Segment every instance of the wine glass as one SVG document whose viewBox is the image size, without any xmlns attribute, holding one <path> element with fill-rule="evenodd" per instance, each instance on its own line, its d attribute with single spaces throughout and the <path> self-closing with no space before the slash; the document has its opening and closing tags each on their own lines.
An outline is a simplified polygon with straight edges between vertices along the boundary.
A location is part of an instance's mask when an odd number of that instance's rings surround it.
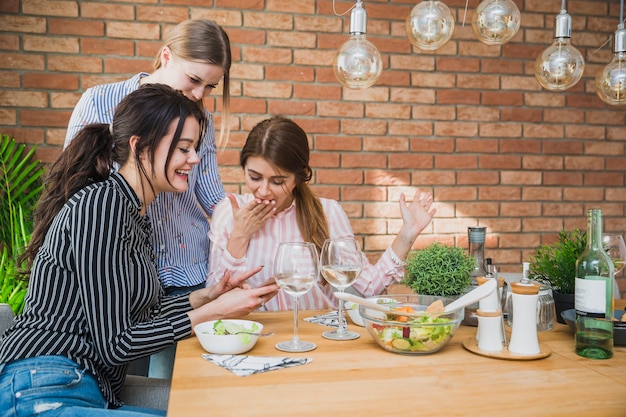
<svg viewBox="0 0 626 417">
<path fill-rule="evenodd" d="M 348 287 L 352 285 L 361 272 L 362 266 L 362 255 L 358 247 L 356 240 L 352 238 L 343 238 L 341 239 L 327 239 L 324 243 L 320 256 L 320 268 L 322 275 L 326 281 L 340 292 L 342 292 Z M 324 332 L 322 336 L 328 339 L 335 340 L 351 340 L 360 337 L 359 333 L 346 330 L 343 325 L 345 313 L 344 310 L 344 301 L 340 299 L 338 311 L 338 326 L 336 330 Z"/>
<path fill-rule="evenodd" d="M 603 246 L 609 256 L 614 264 L 614 273 L 616 277 L 624 268 L 626 264 L 626 245 L 622 235 L 616 234 L 603 234 L 602 237 Z"/>
<path fill-rule="evenodd" d="M 300 340 L 298 334 L 298 305 L 299 297 L 307 292 L 315 285 L 318 278 L 318 260 L 317 249 L 313 243 L 305 242 L 283 242 L 279 244 L 274 265 L 274 277 L 276 282 L 285 292 L 291 296 L 293 300 L 294 322 L 294 331 L 293 338 L 288 341 L 280 342 L 275 345 L 276 349 L 288 352 L 304 352 L 312 350 L 317 347 L 315 343 Z"/>
</svg>

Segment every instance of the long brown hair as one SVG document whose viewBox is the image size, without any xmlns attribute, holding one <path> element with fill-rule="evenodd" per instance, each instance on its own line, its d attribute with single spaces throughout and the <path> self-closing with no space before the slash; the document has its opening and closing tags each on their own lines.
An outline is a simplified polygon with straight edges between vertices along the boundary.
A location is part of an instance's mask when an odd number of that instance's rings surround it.
<svg viewBox="0 0 626 417">
<path fill-rule="evenodd" d="M 294 198 L 296 202 L 296 216 L 298 227 L 305 241 L 313 242 L 319 251 L 321 250 L 324 240 L 329 237 L 328 223 L 321 202 L 313 193 L 308 184 L 312 177 L 312 170 L 309 164 L 310 153 L 307 135 L 301 127 L 291 120 L 280 116 L 276 116 L 259 122 L 250 132 L 240 154 L 240 166 L 244 168 L 249 157 L 259 156 L 280 169 L 295 175 L 296 185 L 293 191 Z"/>
<path fill-rule="evenodd" d="M 203 139 L 206 122 L 203 114 L 196 104 L 168 86 L 161 84 L 146 84 L 125 97 L 116 108 L 112 125 L 92 124 L 84 127 L 48 170 L 45 182 L 45 188 L 37 204 L 34 214 L 35 225 L 31 241 L 21 258 L 26 266 L 22 274 L 28 274 L 37 253 L 54 218 L 71 196 L 88 185 L 107 179 L 114 168 L 114 164 L 124 165 L 132 157 L 140 172 L 147 180 L 151 187 L 150 179 L 154 174 L 154 162 L 155 150 L 169 130 L 172 122 L 178 119 L 177 125 L 165 163 L 164 172 L 167 172 L 171 157 L 177 146 L 186 119 L 192 115 L 201 125 L 199 141 Z M 151 176 L 147 173 L 143 162 L 140 157 L 144 153 L 152 168 Z M 133 153 L 128 140 L 133 136 L 139 137 Z"/>
<path fill-rule="evenodd" d="M 218 147 L 224 147 L 227 143 L 230 131 L 230 92 L 229 83 L 232 58 L 229 37 L 222 27 L 213 21 L 204 19 L 190 19 L 180 23 L 172 29 L 164 43 L 174 54 L 184 60 L 196 62 L 202 62 L 221 67 L 224 72 L 222 91 L 222 102 L 220 130 L 220 136 L 217 142 Z M 153 66 L 155 70 L 161 68 L 161 49 L 155 59 Z M 202 105 L 201 99 L 198 104 Z"/>
</svg>

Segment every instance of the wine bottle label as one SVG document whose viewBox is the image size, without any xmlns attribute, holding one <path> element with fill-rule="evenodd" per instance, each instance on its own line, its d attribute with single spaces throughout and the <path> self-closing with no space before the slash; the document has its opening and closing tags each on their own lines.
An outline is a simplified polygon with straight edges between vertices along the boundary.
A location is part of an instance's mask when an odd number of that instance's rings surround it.
<svg viewBox="0 0 626 417">
<path fill-rule="evenodd" d="M 600 276 L 586 276 L 584 279 L 580 278 L 576 278 L 575 283 L 575 308 L 578 315 L 590 317 L 604 318 L 606 314 L 606 286 L 607 278 Z"/>
</svg>

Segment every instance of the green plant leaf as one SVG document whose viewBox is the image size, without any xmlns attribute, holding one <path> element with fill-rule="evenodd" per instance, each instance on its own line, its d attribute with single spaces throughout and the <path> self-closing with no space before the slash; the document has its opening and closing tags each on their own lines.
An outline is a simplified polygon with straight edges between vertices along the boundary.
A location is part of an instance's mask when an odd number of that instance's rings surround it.
<svg viewBox="0 0 626 417">
<path fill-rule="evenodd" d="M 15 140 L 6 134 L 2 134 L 0 145 L 0 248 L 1 252 L 0 263 L 0 302 L 9 304 L 16 315 L 21 313 L 24 307 L 27 290 L 27 282 L 21 279 L 18 271 L 23 267 L 18 264 L 18 259 L 29 243 L 32 233 L 32 216 L 39 197 L 43 190 L 42 177 L 44 173 L 44 168 L 40 161 L 33 161 L 35 146 L 27 150 L 26 144 L 17 144 Z"/>
<path fill-rule="evenodd" d="M 532 279 L 550 285 L 553 289 L 566 294 L 573 294 L 575 289 L 576 265 L 577 260 L 585 249 L 587 242 L 586 232 L 576 229 L 569 231 L 561 230 L 555 243 L 540 246 L 530 260 L 530 275 Z"/>
</svg>

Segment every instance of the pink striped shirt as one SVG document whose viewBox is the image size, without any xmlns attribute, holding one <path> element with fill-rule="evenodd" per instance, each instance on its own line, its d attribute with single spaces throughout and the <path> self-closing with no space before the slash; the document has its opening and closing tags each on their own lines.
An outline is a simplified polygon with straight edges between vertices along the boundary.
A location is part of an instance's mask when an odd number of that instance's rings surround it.
<svg viewBox="0 0 626 417">
<path fill-rule="evenodd" d="M 263 264 L 263 270 L 247 281 L 253 288 L 272 278 L 275 253 L 280 242 L 302 242 L 303 238 L 297 226 L 295 203 L 267 221 L 263 228 L 254 235 L 249 244 L 246 256 L 236 260 L 226 249 L 234 224 L 231 205 L 228 199 L 223 199 L 216 207 L 213 213 L 209 235 L 211 242 L 209 284 L 216 283 L 223 275 L 225 271 L 242 272 Z M 389 247 L 374 265 L 370 264 L 367 257 L 363 255 L 363 271 L 351 287 L 364 296 L 373 296 L 381 294 L 387 286 L 402 279 L 404 275 L 404 266 L 392 261 L 398 258 Z M 329 226 L 330 238 L 354 236 L 349 219 L 337 201 L 320 198 Z M 320 276 L 318 285 L 300 298 L 299 307 L 305 309 L 319 309 L 336 308 L 337 300 L 333 295 L 333 287 L 328 284 L 322 286 L 323 280 Z M 281 290 L 273 299 L 265 303 L 264 310 L 288 310 L 293 308 L 291 297 Z M 253 197 L 250 193 L 245 195 L 235 195 L 241 208 L 249 203 Z"/>
</svg>

